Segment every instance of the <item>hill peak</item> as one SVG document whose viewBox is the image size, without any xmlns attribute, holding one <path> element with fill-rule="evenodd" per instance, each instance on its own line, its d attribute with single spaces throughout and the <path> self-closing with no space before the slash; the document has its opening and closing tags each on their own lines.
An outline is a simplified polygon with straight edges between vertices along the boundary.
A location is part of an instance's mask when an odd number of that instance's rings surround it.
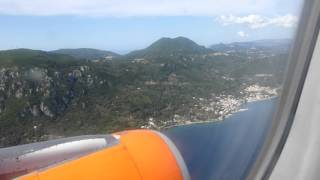
<svg viewBox="0 0 320 180">
<path fill-rule="evenodd" d="M 152 44 L 151 45 L 151 46 L 156 44 L 160 44 L 175 43 L 175 45 L 187 45 L 187 44 L 195 46 L 199 46 L 198 44 L 191 40 L 185 37 L 179 36 L 180 37 L 172 38 L 164 37 L 156 41 Z"/>
<path fill-rule="evenodd" d="M 204 47 L 199 45 L 193 41 L 185 37 L 179 36 L 180 37 L 172 38 L 164 37 L 156 41 L 146 48 L 142 50 L 132 52 L 128 54 L 129 56 L 138 57 L 160 57 L 187 55 L 200 54 L 209 52 L 210 50 Z"/>
</svg>

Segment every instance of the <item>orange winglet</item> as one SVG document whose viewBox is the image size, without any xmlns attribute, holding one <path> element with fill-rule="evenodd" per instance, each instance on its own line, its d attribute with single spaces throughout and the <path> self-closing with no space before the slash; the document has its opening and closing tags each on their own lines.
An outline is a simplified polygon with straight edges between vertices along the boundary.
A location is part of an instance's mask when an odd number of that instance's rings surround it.
<svg viewBox="0 0 320 180">
<path fill-rule="evenodd" d="M 133 131 L 127 131 L 115 134 L 120 136 L 120 143 L 114 146 L 91 154 L 78 159 L 66 162 L 62 164 L 26 175 L 18 178 L 24 180 L 41 180 L 80 179 L 99 179 L 122 180 L 182 180 L 183 176 L 175 156 L 160 135 L 152 131 L 144 130 L 135 130 Z"/>
</svg>

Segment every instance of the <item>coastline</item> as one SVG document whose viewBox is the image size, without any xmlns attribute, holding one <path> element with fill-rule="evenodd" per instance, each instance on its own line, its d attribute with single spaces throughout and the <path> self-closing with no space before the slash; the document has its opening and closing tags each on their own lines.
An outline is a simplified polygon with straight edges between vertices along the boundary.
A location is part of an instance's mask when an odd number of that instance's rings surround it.
<svg viewBox="0 0 320 180">
<path fill-rule="evenodd" d="M 222 118 L 220 117 L 215 119 L 209 120 L 200 121 L 190 122 L 190 121 L 183 124 L 177 124 L 169 126 L 161 127 L 158 128 L 161 130 L 166 130 L 171 128 L 178 127 L 186 126 L 198 124 L 216 123 L 219 123 L 224 121 L 228 118 L 229 118 L 237 113 L 241 112 L 246 111 L 249 109 L 247 108 L 240 108 L 243 106 L 247 106 L 248 104 L 255 103 L 262 101 L 266 101 L 274 99 L 278 97 L 278 95 L 274 95 L 264 99 L 258 99 L 246 102 L 241 104 L 236 111 L 233 111 L 226 115 Z"/>
</svg>

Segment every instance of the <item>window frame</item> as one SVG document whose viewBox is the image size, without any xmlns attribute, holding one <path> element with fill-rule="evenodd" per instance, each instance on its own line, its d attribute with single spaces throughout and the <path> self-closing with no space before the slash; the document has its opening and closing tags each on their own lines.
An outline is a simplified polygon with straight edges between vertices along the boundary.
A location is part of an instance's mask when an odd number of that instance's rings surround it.
<svg viewBox="0 0 320 180">
<path fill-rule="evenodd" d="M 284 146 L 286 142 L 292 126 L 304 84 L 318 36 L 320 27 L 320 1 L 316 0 L 305 0 L 301 14 L 293 45 L 290 50 L 289 59 L 286 76 L 282 92 L 281 92 L 270 130 L 267 135 L 261 150 L 247 178 L 248 180 L 269 179 L 270 176 L 281 154 Z"/>
</svg>

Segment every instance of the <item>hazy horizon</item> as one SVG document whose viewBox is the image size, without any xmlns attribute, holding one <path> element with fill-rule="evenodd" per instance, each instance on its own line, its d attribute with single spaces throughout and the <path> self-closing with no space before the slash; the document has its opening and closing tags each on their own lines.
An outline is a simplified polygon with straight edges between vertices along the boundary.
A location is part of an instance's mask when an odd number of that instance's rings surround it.
<svg viewBox="0 0 320 180">
<path fill-rule="evenodd" d="M 63 47 L 55 49 L 35 49 L 26 47 L 22 47 L 6 49 L 0 49 L 0 51 L 12 50 L 17 49 L 25 49 L 36 50 L 47 51 L 47 52 L 64 49 L 92 49 L 105 51 L 109 51 L 122 55 L 129 53 L 133 51 L 142 49 L 146 48 L 153 43 L 162 38 L 170 38 L 168 37 L 161 37 L 159 38 L 150 44 L 144 47 L 138 49 L 122 50 L 103 49 L 88 47 L 77 47 L 71 48 L 67 47 Z M 269 39 L 265 39 L 247 40 L 240 41 L 226 42 L 222 42 L 214 43 L 207 45 L 203 45 L 187 37 L 185 37 L 193 41 L 199 45 L 202 46 L 206 46 L 204 47 L 208 48 L 212 45 L 221 44 L 226 44 L 242 42 L 253 42 L 257 41 L 274 40 L 290 40 L 293 38 L 285 38 Z M 177 37 L 172 37 L 172 39 L 179 37 L 183 37 L 184 36 L 175 36 Z"/>
<path fill-rule="evenodd" d="M 292 38 L 296 29 L 301 6 L 301 0 L 240 0 L 236 2 L 229 0 L 164 0 L 160 1 L 150 0 L 126 0 L 122 1 L 110 0 L 83 0 L 75 1 L 53 0 L 31 0 L 27 1 L 15 0 L 1 0 L 0 5 L 0 22 L 2 26 L 0 30 L 0 50 L 23 48 L 47 50 L 52 50 L 62 48 L 71 48 L 88 47 L 96 49 L 104 49 L 121 53 L 143 48 L 162 37 L 171 37 L 183 36 L 191 39 L 201 45 L 208 46 L 212 44 L 248 41 L 263 39 L 275 39 Z"/>
</svg>

